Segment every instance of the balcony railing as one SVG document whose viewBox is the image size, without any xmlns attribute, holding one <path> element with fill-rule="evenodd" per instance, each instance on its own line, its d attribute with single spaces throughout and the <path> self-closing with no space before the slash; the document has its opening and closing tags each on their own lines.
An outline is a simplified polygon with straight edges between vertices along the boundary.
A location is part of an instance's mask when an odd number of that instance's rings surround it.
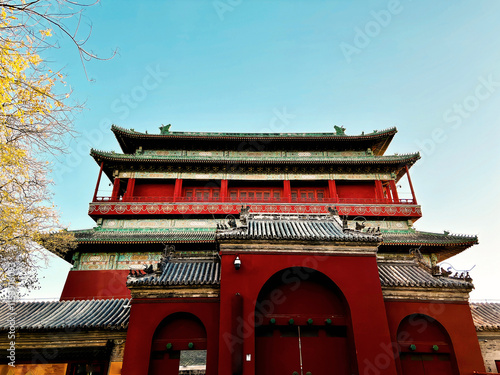
<svg viewBox="0 0 500 375">
<path fill-rule="evenodd" d="M 180 203 L 259 203 L 282 204 L 286 203 L 299 204 L 361 204 L 404 204 L 411 205 L 415 204 L 413 199 L 394 199 L 385 198 L 381 199 L 373 198 L 295 198 L 288 197 L 274 198 L 243 198 L 225 197 L 224 199 L 218 198 L 189 197 L 153 196 L 117 197 L 119 198 L 109 197 L 104 197 L 96 196 L 93 202 L 118 202 L 122 203 L 133 202 L 157 202 Z"/>
</svg>

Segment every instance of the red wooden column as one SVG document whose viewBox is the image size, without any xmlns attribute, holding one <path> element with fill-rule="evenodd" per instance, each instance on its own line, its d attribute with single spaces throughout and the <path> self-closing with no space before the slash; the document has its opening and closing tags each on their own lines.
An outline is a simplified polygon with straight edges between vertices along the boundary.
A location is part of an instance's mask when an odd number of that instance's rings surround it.
<svg viewBox="0 0 500 375">
<path fill-rule="evenodd" d="M 291 181 L 287 180 L 282 181 L 284 182 L 284 198 L 287 202 L 291 202 L 291 187 L 290 182 Z"/>
<path fill-rule="evenodd" d="M 396 184 L 394 180 L 390 180 L 389 185 L 390 183 L 390 188 L 392 192 L 393 202 L 395 203 L 399 203 L 399 198 L 398 196 Z"/>
<path fill-rule="evenodd" d="M 93 197 L 93 201 L 95 202 L 97 197 L 99 185 L 100 185 L 101 175 L 102 177 L 103 165 L 105 163 L 101 162 L 100 169 L 97 182 L 95 189 L 94 195 Z"/>
<path fill-rule="evenodd" d="M 178 199 L 177 198 L 182 196 L 182 179 L 176 179 L 175 182 L 174 191 L 174 195 L 173 200 L 174 202 Z"/>
<path fill-rule="evenodd" d="M 337 193 L 335 180 L 328 180 L 329 194 L 330 198 L 332 201 L 333 202 L 338 202 L 338 195 Z"/>
<path fill-rule="evenodd" d="M 375 180 L 375 192 L 377 200 L 382 201 L 384 200 L 384 194 L 383 190 L 382 183 L 380 180 Z"/>
<path fill-rule="evenodd" d="M 127 183 L 127 186 L 126 191 L 123 197 L 123 198 L 128 200 L 132 198 L 133 196 L 135 185 L 135 178 L 130 178 Z"/>
<path fill-rule="evenodd" d="M 118 196 L 120 187 L 120 178 L 115 178 L 113 186 L 112 195 L 111 197 L 112 201 L 116 201 L 118 200 Z"/>
<path fill-rule="evenodd" d="M 220 200 L 222 202 L 226 201 L 228 189 L 228 180 L 221 180 Z"/>
<path fill-rule="evenodd" d="M 406 174 L 407 174 L 408 181 L 412 195 L 413 199 L 413 204 L 417 204 L 417 201 L 414 190 L 412 183 L 407 165 L 405 165 Z"/>
<path fill-rule="evenodd" d="M 386 199 L 388 203 L 393 202 L 393 200 L 390 188 L 389 189 L 389 185 L 385 185 L 384 190 L 386 197 Z"/>
</svg>

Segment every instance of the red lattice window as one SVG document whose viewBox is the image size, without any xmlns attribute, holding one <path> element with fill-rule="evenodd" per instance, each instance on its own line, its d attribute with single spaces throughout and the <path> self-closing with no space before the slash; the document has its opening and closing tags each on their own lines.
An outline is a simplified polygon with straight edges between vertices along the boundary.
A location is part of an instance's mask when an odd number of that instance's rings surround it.
<svg viewBox="0 0 500 375">
<path fill-rule="evenodd" d="M 292 201 L 305 202 L 319 202 L 323 201 L 326 195 L 325 189 L 317 188 L 292 188 L 291 191 L 291 195 Z"/>
<path fill-rule="evenodd" d="M 279 201 L 281 197 L 281 189 L 250 188 L 233 188 L 229 190 L 229 197 L 231 201 L 237 201 L 260 202 L 266 202 Z"/>
<path fill-rule="evenodd" d="M 220 188 L 186 188 L 184 191 L 184 197 L 189 201 L 201 201 L 218 200 L 220 195 Z"/>
</svg>

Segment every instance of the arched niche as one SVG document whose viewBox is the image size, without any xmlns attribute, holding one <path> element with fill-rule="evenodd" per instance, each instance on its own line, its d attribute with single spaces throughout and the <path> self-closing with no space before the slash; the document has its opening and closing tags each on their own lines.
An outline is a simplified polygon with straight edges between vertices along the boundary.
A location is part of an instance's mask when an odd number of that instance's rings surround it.
<svg viewBox="0 0 500 375">
<path fill-rule="evenodd" d="M 448 333 L 441 323 L 435 319 L 427 315 L 421 314 L 413 314 L 404 318 L 399 325 L 397 333 L 397 338 L 402 375 L 447 375 L 458 374 L 457 366 L 452 344 Z"/>
<path fill-rule="evenodd" d="M 196 358 L 200 364 L 200 368 L 204 355 L 206 367 L 207 336 L 205 328 L 201 320 L 191 313 L 180 312 L 169 315 L 157 327 L 153 336 L 151 351 L 149 371 L 148 375 L 163 375 L 178 374 L 183 358 L 190 357 Z"/>
<path fill-rule="evenodd" d="M 293 267 L 281 271 L 272 276 L 264 285 L 259 293 L 255 309 L 256 359 L 256 373 L 261 375 L 302 373 L 321 374 L 330 373 L 333 367 L 336 374 L 347 375 L 355 371 L 356 362 L 352 331 L 348 304 L 342 292 L 332 280 L 321 272 L 309 268 Z"/>
</svg>

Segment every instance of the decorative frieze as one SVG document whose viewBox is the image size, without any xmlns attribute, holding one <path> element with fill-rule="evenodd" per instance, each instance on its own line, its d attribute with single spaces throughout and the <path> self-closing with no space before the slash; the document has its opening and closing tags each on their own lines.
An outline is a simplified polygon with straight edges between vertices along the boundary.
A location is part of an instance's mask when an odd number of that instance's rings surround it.
<svg viewBox="0 0 500 375">
<path fill-rule="evenodd" d="M 386 173 L 328 173 L 316 171 L 312 168 L 305 167 L 301 173 L 293 173 L 293 168 L 290 168 L 292 173 L 279 173 L 280 167 L 271 168 L 261 167 L 257 167 L 248 172 L 248 168 L 241 166 L 242 170 L 228 171 L 221 171 L 213 172 L 213 169 L 207 173 L 179 171 L 165 171 L 161 172 L 155 171 L 121 171 L 117 177 L 122 178 L 151 179 L 183 179 L 206 180 L 267 180 L 271 181 L 296 180 L 368 180 L 368 181 L 381 180 L 386 181 L 395 179 L 396 175 L 390 172 Z"/>
<path fill-rule="evenodd" d="M 75 262 L 73 270 L 128 270 L 132 266 L 142 266 L 157 263 L 161 260 L 162 254 L 153 252 L 145 252 L 141 253 L 81 253 L 78 262 Z"/>
<path fill-rule="evenodd" d="M 123 214 L 130 215 L 179 214 L 237 214 L 241 211 L 242 204 L 222 203 L 213 202 L 213 203 L 186 202 L 180 203 L 120 203 L 91 203 L 89 207 L 89 215 L 94 216 Z M 353 216 L 386 216 L 419 217 L 422 215 L 420 206 L 416 205 L 351 205 L 335 203 L 319 204 L 285 204 L 287 203 L 273 204 L 258 203 L 249 205 L 251 212 L 302 213 L 328 213 L 327 206 L 336 206 L 340 215 Z"/>
<path fill-rule="evenodd" d="M 342 157 L 365 156 L 370 155 L 365 151 L 337 151 L 333 150 L 327 151 L 246 151 L 236 151 L 228 150 L 224 151 L 220 150 L 205 151 L 197 150 L 144 150 L 141 155 L 152 157 L 159 156 L 164 156 L 184 158 L 195 158 L 199 157 L 210 158 L 228 158 L 242 159 L 242 160 L 250 158 L 281 158 L 285 157 L 301 159 L 304 158 Z"/>
<path fill-rule="evenodd" d="M 102 225 L 102 229 L 177 229 L 188 230 L 196 228 L 196 230 L 205 228 L 210 229 L 216 228 L 217 224 L 217 220 L 211 219 L 198 219 L 194 220 L 178 219 L 143 219 L 139 220 L 135 219 L 124 220 L 116 219 L 104 219 Z"/>
</svg>

